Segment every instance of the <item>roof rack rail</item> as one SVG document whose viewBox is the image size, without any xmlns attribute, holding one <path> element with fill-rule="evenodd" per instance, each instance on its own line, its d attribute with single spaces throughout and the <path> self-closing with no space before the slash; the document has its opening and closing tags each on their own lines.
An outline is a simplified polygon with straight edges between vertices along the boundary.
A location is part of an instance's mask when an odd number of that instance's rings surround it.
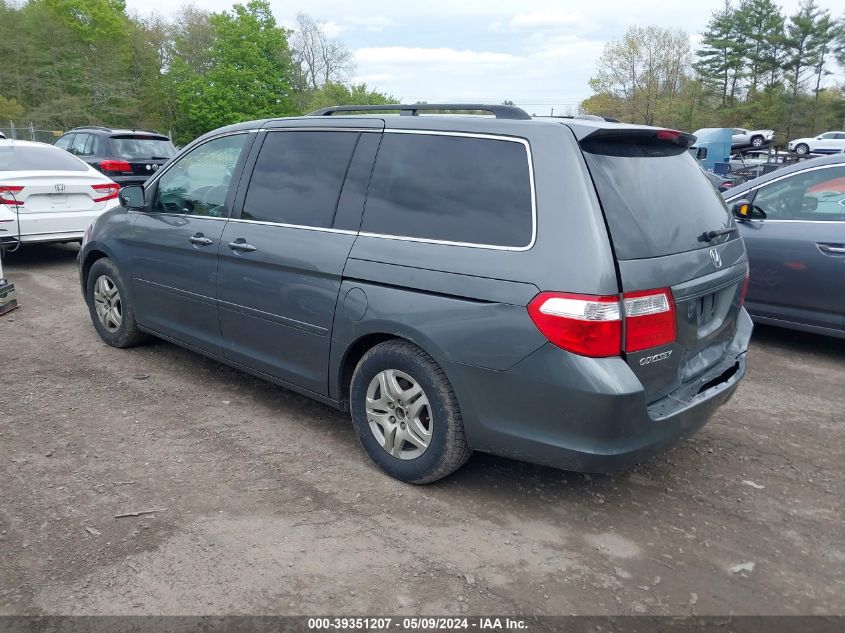
<svg viewBox="0 0 845 633">
<path fill-rule="evenodd" d="M 427 104 L 397 104 L 375 105 L 347 105 L 327 107 L 311 112 L 306 116 L 329 116 L 339 112 L 358 112 L 399 111 L 400 115 L 411 116 L 418 116 L 420 111 L 448 110 L 453 111 L 480 111 L 489 112 L 499 119 L 529 120 L 533 117 L 517 106 L 503 105 L 475 104 Z"/>
<path fill-rule="evenodd" d="M 86 129 L 91 129 L 98 130 L 109 131 L 112 129 L 103 126 L 91 125 L 83 125 L 72 128 L 70 131 Z"/>
</svg>

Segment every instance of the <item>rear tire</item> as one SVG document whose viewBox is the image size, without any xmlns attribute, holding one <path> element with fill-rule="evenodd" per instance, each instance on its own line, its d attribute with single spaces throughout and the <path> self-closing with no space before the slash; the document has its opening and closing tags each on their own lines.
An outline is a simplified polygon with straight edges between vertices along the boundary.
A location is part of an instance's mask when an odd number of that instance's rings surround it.
<svg viewBox="0 0 845 633">
<path fill-rule="evenodd" d="M 135 318 L 134 304 L 127 287 L 115 264 L 108 258 L 100 258 L 92 265 L 86 280 L 86 301 L 93 324 L 103 341 L 114 347 L 125 348 L 136 346 L 147 340 L 148 336 L 139 330 Z"/>
<path fill-rule="evenodd" d="M 433 482 L 447 476 L 462 466 L 473 452 L 468 446 L 457 399 L 443 370 L 425 351 L 406 341 L 395 339 L 374 346 L 363 356 L 354 371 L 350 388 L 350 408 L 357 437 L 372 460 L 390 476 L 409 483 L 424 484 Z"/>
<path fill-rule="evenodd" d="M 809 146 L 804 143 L 799 143 L 795 148 L 795 153 L 800 156 L 806 156 L 809 152 Z"/>
<path fill-rule="evenodd" d="M 763 137 L 758 135 L 751 138 L 751 143 L 752 147 L 757 148 L 761 148 L 764 144 L 764 139 Z"/>
</svg>

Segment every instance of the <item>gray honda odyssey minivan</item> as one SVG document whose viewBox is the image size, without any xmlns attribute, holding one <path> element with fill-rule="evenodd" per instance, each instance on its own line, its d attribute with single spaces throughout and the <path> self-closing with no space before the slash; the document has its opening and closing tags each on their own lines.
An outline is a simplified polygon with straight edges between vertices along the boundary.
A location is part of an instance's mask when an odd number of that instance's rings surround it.
<svg viewBox="0 0 845 633">
<path fill-rule="evenodd" d="M 121 194 L 122 207 L 103 214 L 89 229 L 78 259 L 82 288 L 97 333 L 110 345 L 129 348 L 153 334 L 350 412 L 357 436 L 372 460 L 393 477 L 412 483 L 433 482 L 460 467 L 474 450 L 580 471 L 604 471 L 627 467 L 695 432 L 732 395 L 744 373 L 752 323 L 742 306 L 747 282 L 746 253 L 731 216 L 687 149 L 695 137 L 672 130 L 575 118 L 534 119 L 515 106 L 448 105 L 336 106 L 302 117 L 247 122 L 212 131 L 188 145 L 142 187 L 126 187 Z"/>
</svg>

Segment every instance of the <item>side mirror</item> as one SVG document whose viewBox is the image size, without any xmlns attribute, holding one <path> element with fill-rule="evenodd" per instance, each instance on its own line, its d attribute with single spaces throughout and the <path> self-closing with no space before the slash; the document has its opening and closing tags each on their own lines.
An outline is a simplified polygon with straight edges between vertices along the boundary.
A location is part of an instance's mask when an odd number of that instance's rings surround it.
<svg viewBox="0 0 845 633">
<path fill-rule="evenodd" d="M 732 211 L 734 216 L 738 219 L 742 220 L 765 219 L 767 214 L 761 209 L 752 205 L 747 199 L 741 199 L 733 203 Z"/>
<path fill-rule="evenodd" d="M 130 210 L 140 210 L 144 209 L 146 205 L 145 201 L 144 188 L 138 185 L 130 185 L 121 189 L 119 195 L 120 202 L 123 207 Z"/>
</svg>

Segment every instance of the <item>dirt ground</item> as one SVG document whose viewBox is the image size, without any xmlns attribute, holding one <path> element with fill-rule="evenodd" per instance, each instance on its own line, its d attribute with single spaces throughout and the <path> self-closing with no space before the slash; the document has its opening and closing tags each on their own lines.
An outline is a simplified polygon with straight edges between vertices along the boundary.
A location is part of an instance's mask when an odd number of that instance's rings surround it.
<svg viewBox="0 0 845 633">
<path fill-rule="evenodd" d="M 135 350 L 116 350 L 99 342 L 77 286 L 76 246 L 29 247 L 5 261 L 6 274 L 16 285 L 21 308 L 0 320 L 0 614 L 677 614 L 845 614 L 845 341 L 758 327 L 752 344 L 749 373 L 734 399 L 693 439 L 630 472 L 611 476 L 585 476 L 478 454 L 455 475 L 427 488 L 404 485 L 383 475 L 366 459 L 344 414 L 170 344 L 159 341 Z M 152 509 L 153 514 L 118 519 L 114 515 Z"/>
</svg>

